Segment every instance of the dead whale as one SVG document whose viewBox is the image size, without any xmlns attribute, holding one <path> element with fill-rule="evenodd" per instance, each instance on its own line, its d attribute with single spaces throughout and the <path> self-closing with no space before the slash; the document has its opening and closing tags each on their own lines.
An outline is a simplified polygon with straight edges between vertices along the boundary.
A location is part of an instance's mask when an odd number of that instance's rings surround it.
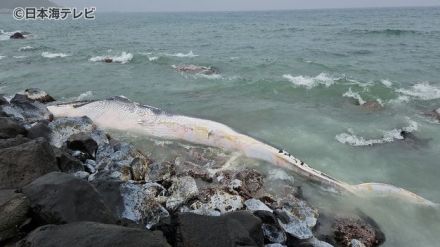
<svg viewBox="0 0 440 247">
<path fill-rule="evenodd" d="M 243 134 L 237 132 L 225 125 L 213 121 L 178 115 L 171 115 L 157 108 L 133 102 L 123 97 L 114 97 L 109 99 L 83 102 L 78 102 L 54 104 L 47 107 L 55 117 L 77 117 L 86 116 L 93 120 L 95 124 L 101 128 L 128 131 L 163 139 L 182 140 L 197 144 L 221 148 L 225 150 L 239 152 L 247 157 L 265 161 L 282 168 L 288 169 L 310 180 L 340 192 L 346 192 L 359 196 L 373 195 L 398 197 L 416 203 L 429 206 L 439 205 L 404 189 L 390 185 L 378 183 L 371 183 L 352 185 L 335 179 L 324 173 L 314 169 L 285 151 L 276 148 Z"/>
</svg>

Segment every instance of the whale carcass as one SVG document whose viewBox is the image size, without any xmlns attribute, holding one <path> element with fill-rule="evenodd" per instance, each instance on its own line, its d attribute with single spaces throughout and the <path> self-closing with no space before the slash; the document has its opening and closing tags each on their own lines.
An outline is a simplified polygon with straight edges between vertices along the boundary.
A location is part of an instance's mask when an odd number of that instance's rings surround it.
<svg viewBox="0 0 440 247">
<path fill-rule="evenodd" d="M 157 108 L 133 102 L 123 97 L 114 97 L 109 99 L 92 101 L 54 104 L 47 107 L 56 117 L 74 117 L 87 116 L 95 122 L 101 128 L 136 132 L 137 133 L 159 138 L 175 140 L 182 140 L 197 144 L 221 148 L 230 151 L 237 151 L 248 157 L 265 161 L 277 166 L 290 170 L 308 179 L 341 192 L 347 192 L 358 196 L 375 195 L 398 197 L 416 203 L 429 206 L 439 205 L 404 189 L 390 185 L 378 183 L 369 183 L 353 185 L 335 179 L 324 173 L 314 169 L 285 151 L 271 146 L 246 135 L 237 132 L 223 124 L 208 120 L 169 114 Z"/>
</svg>

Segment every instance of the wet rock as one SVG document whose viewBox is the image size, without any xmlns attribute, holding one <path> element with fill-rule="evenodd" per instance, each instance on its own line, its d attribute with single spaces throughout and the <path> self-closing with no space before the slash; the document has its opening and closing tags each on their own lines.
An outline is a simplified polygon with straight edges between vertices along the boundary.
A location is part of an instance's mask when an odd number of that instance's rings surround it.
<svg viewBox="0 0 440 247">
<path fill-rule="evenodd" d="M 37 101 L 29 99 L 26 95 L 16 94 L 11 100 L 9 105 L 3 106 L 3 111 L 6 113 L 24 121 L 27 123 L 34 123 L 40 121 L 48 120 L 49 121 L 53 120 L 53 115 L 48 110 L 45 105 Z"/>
<path fill-rule="evenodd" d="M 12 147 L 0 149 L 0 170 L 2 171 L 0 174 L 0 188 L 17 188 L 26 185 L 35 179 L 43 175 L 53 171 L 59 171 L 55 155 L 50 145 L 42 138 L 37 139 Z"/>
<path fill-rule="evenodd" d="M 277 225 L 267 224 L 262 223 L 262 229 L 265 240 L 271 243 L 284 243 L 287 239 L 287 237 L 285 233 L 281 227 Z"/>
<path fill-rule="evenodd" d="M 0 203 L 0 243 L 6 240 L 14 237 L 20 234 L 20 226 L 24 224 L 28 218 L 28 212 L 30 211 L 30 207 L 28 199 L 22 194 L 18 193 L 13 193 L 8 195 L 8 197 L 5 201 Z M 1 194 L 4 191 L 0 191 Z"/>
<path fill-rule="evenodd" d="M 18 136 L 14 138 L 4 139 L 0 139 L 0 149 L 12 147 L 23 144 L 24 143 L 31 141 L 31 140 L 27 138 L 22 136 L 23 135 L 18 135 Z"/>
<path fill-rule="evenodd" d="M 236 173 L 235 178 L 241 181 L 242 182 L 240 187 L 239 188 L 239 193 L 246 198 L 255 197 L 257 194 L 263 187 L 264 180 L 263 179 L 263 175 L 257 171 L 253 169 L 245 169 Z"/>
<path fill-rule="evenodd" d="M 98 149 L 98 145 L 94 139 L 88 134 L 84 133 L 79 133 L 71 135 L 68 139 L 66 143 L 67 147 L 68 148 L 72 150 L 78 150 L 89 155 L 89 157 L 95 157 L 97 149 Z"/>
<path fill-rule="evenodd" d="M 44 91 L 36 88 L 29 88 L 24 91 L 24 94 L 30 99 L 35 100 L 42 103 L 46 103 L 55 101 L 55 99 Z"/>
<path fill-rule="evenodd" d="M 261 221 L 256 217 L 246 212 L 236 212 L 217 217 L 196 215 L 197 214 L 185 213 L 179 214 L 175 217 L 155 227 L 157 229 L 163 230 L 169 242 L 174 246 L 189 246 L 193 247 L 216 246 L 263 246 L 263 236 L 261 230 Z"/>
<path fill-rule="evenodd" d="M 48 122 L 46 121 L 42 121 L 34 124 L 27 130 L 27 137 L 32 139 L 36 139 L 37 138 L 42 137 L 48 141 L 50 140 L 50 137 L 51 131 L 48 125 Z"/>
<path fill-rule="evenodd" d="M 148 170 L 148 164 L 146 159 L 142 159 L 138 157 L 134 159 L 133 160 L 130 164 L 133 180 L 138 181 L 140 181 L 145 180 L 146 174 Z"/>
<path fill-rule="evenodd" d="M 319 219 L 319 223 L 315 231 L 315 234 L 318 238 L 327 240 L 336 246 L 351 246 L 352 240 L 355 240 L 359 241 L 367 247 L 378 246 L 385 242 L 385 236 L 378 226 L 376 222 L 361 212 L 355 213 L 348 213 L 344 215 L 335 215 L 323 214 Z"/>
<path fill-rule="evenodd" d="M 326 242 L 318 240 L 318 239 L 314 237 L 310 239 L 305 241 L 300 242 L 293 246 L 304 247 L 332 247 L 334 246 Z"/>
<path fill-rule="evenodd" d="M 271 243 L 273 244 L 268 244 L 264 246 L 266 247 L 284 247 L 287 245 L 283 245 L 278 243 Z"/>
<path fill-rule="evenodd" d="M 111 211 L 114 217 L 121 220 L 124 209 L 123 199 L 121 193 L 121 185 L 124 182 L 105 178 L 99 178 L 101 179 L 96 179 L 91 182 L 98 192 L 105 204 Z"/>
<path fill-rule="evenodd" d="M 85 181 L 68 174 L 57 172 L 52 172 L 37 179 L 23 188 L 23 192 L 30 200 L 33 213 L 39 217 L 44 222 L 58 224 L 82 221 L 92 221 L 106 223 L 113 223 L 117 221 L 113 217 L 109 208 L 104 203 L 102 199 L 96 190 L 92 185 Z"/>
<path fill-rule="evenodd" d="M 31 246 L 46 247 L 66 246 L 97 247 L 106 247 L 110 246 L 115 247 L 137 247 L 141 246 L 150 247 L 169 247 L 170 245 L 166 241 L 161 232 L 152 232 L 140 229 L 90 222 L 78 222 L 62 225 L 49 225 L 43 226 L 35 230 L 31 233 L 23 240 L 18 243 L 16 247 L 27 247 Z"/>
<path fill-rule="evenodd" d="M 151 182 L 156 182 L 161 183 L 165 181 L 170 181 L 172 176 L 175 175 L 175 165 L 172 163 L 168 162 L 164 162 L 160 163 L 154 162 L 148 166 L 147 177 L 146 179 Z"/>
<path fill-rule="evenodd" d="M 309 239 L 313 237 L 313 233 L 312 232 L 304 221 L 299 220 L 298 218 L 286 211 L 282 210 L 276 210 L 275 213 L 278 219 L 278 222 L 285 232 L 289 234 L 295 238 L 301 240 Z"/>
<path fill-rule="evenodd" d="M 244 204 L 245 204 L 247 209 L 252 212 L 257 211 L 266 211 L 273 212 L 273 210 L 269 208 L 269 207 L 259 200 L 255 199 L 252 198 L 245 201 Z"/>
<path fill-rule="evenodd" d="M 188 73 L 195 74 L 200 74 L 209 75 L 216 74 L 219 72 L 214 68 L 212 67 L 200 66 L 189 64 L 191 65 L 174 65 L 173 68 L 178 72 Z"/>
<path fill-rule="evenodd" d="M 81 179 L 86 180 L 88 180 L 88 178 L 90 175 L 90 173 L 83 171 L 78 171 L 74 173 L 73 172 L 73 176 L 74 176 Z"/>
<path fill-rule="evenodd" d="M 229 212 L 233 212 L 243 208 L 243 199 L 239 195 L 235 195 L 225 191 L 218 188 L 208 188 L 210 189 L 205 189 L 201 191 L 198 197 L 198 200 L 192 203 L 190 207 L 191 209 L 201 211 L 217 211 L 223 214 Z"/>
<path fill-rule="evenodd" d="M 0 117 L 0 139 L 14 138 L 18 135 L 26 135 L 27 133 L 26 129 L 17 121 L 11 118 L 5 117 Z"/>
<path fill-rule="evenodd" d="M 20 32 L 16 32 L 10 36 L 10 39 L 25 39 L 25 36 Z"/>
<path fill-rule="evenodd" d="M 167 199 L 166 204 L 166 208 L 169 210 L 173 211 L 175 210 L 184 203 L 198 195 L 199 191 L 195 182 L 194 178 L 187 176 L 185 177 L 176 178 L 169 190 L 171 196 Z"/>
<path fill-rule="evenodd" d="M 283 210 L 294 216 L 301 221 L 305 222 L 306 225 L 310 228 L 314 227 L 315 226 L 317 222 L 317 218 L 319 217 L 318 210 L 313 208 L 305 201 L 295 197 L 291 196 L 290 196 L 283 199 L 278 202 L 278 206 Z"/>
<path fill-rule="evenodd" d="M 81 132 L 89 133 L 96 129 L 96 127 L 91 120 L 87 117 L 75 117 L 73 118 L 58 118 L 53 121 L 49 124 L 49 128 L 51 129 L 50 142 L 53 146 L 60 148 L 62 147 L 64 143 L 68 140 L 68 138 L 74 134 L 83 133 Z"/>
<path fill-rule="evenodd" d="M 111 58 L 106 57 L 108 58 L 104 58 L 103 62 L 108 63 L 112 63 L 113 61 L 113 59 Z"/>
<path fill-rule="evenodd" d="M 84 166 L 81 161 L 77 159 L 68 153 L 56 148 L 53 148 L 57 161 L 58 166 L 61 171 L 63 172 L 70 173 L 75 173 L 80 171 L 84 171 Z"/>
<path fill-rule="evenodd" d="M 354 240 L 351 240 L 351 245 L 349 246 L 354 247 L 365 247 L 365 245 L 360 241 L 356 239 L 352 239 Z"/>
</svg>

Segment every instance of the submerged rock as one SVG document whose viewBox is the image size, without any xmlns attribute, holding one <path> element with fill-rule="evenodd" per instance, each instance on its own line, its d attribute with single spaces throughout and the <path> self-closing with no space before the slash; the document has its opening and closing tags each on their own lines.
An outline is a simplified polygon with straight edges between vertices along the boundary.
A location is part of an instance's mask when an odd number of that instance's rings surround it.
<svg viewBox="0 0 440 247">
<path fill-rule="evenodd" d="M 383 109 L 384 107 L 379 101 L 373 100 L 369 100 L 360 106 L 364 109 L 370 111 L 378 111 Z"/>
<path fill-rule="evenodd" d="M 257 211 L 264 211 L 273 212 L 273 210 L 269 208 L 269 207 L 259 200 L 255 199 L 252 198 L 245 201 L 244 204 L 245 204 L 247 209 L 252 212 Z"/>
<path fill-rule="evenodd" d="M 278 222 L 285 232 L 289 234 L 295 238 L 301 240 L 309 239 L 313 237 L 313 234 L 311 230 L 307 225 L 306 222 L 300 220 L 296 217 L 288 212 L 289 211 L 281 210 L 276 210 L 276 215 L 278 219 Z"/>
<path fill-rule="evenodd" d="M 33 213 L 45 222 L 58 224 L 81 221 L 92 221 L 106 223 L 115 223 L 116 219 L 112 215 L 110 210 L 104 203 L 102 199 L 96 190 L 92 185 L 85 181 L 68 174 L 57 172 L 52 172 L 37 179 L 30 184 L 23 188 L 23 192 L 30 200 Z"/>
<path fill-rule="evenodd" d="M 217 69 L 216 69 L 212 67 L 208 67 L 195 65 L 189 64 L 191 65 L 182 64 L 184 65 L 173 65 L 173 68 L 178 72 L 188 73 L 197 74 L 211 75 L 216 74 L 218 73 Z"/>
<path fill-rule="evenodd" d="M 55 99 L 46 92 L 37 88 L 29 88 L 24 91 L 25 95 L 30 99 L 35 100 L 42 103 L 47 103 L 55 101 Z"/>
<path fill-rule="evenodd" d="M 171 177 L 175 175 L 175 166 L 173 163 L 167 162 L 158 163 L 160 162 L 154 162 L 148 166 L 148 170 L 147 172 L 146 179 L 151 182 L 159 182 L 157 183 L 169 182 L 171 181 Z"/>
<path fill-rule="evenodd" d="M 24 247 L 33 246 L 44 247 L 67 246 L 96 247 L 106 247 L 110 246 L 115 247 L 137 247 L 141 246 L 148 247 L 168 247 L 170 246 L 166 241 L 161 232 L 152 232 L 140 229 L 90 222 L 77 222 L 63 225 L 48 225 L 38 228 L 31 233 L 23 240 L 18 243 L 16 247 Z"/>
</svg>

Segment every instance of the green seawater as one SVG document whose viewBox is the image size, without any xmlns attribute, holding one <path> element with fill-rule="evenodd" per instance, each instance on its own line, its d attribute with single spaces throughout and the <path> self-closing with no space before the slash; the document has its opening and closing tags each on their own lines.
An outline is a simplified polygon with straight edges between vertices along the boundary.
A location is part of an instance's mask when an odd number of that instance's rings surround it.
<svg viewBox="0 0 440 247">
<path fill-rule="evenodd" d="M 440 8 L 391 8 L 385 9 L 313 10 L 265 12 L 185 13 L 98 13 L 95 21 L 15 21 L 10 14 L 0 15 L 0 93 L 9 94 L 30 87 L 42 88 L 61 100 L 90 99 L 123 95 L 135 101 L 158 107 L 170 112 L 210 119 L 226 124 L 237 130 L 286 150 L 315 168 L 349 183 L 382 182 L 405 188 L 435 202 L 440 202 L 440 124 L 422 114 L 440 108 Z M 384 246 L 406 247 L 421 246 L 439 246 L 440 210 L 422 207 L 392 198 L 381 198 L 372 200 L 334 196 L 312 186 L 305 192 L 315 206 L 337 210 L 360 208 L 379 223 L 388 238 Z M 219 70 L 220 75 L 208 76 L 177 73 L 171 66 L 181 64 L 213 66 Z M 381 101 L 383 110 L 369 111 L 354 103 L 372 100 Z M 33 35 L 27 40 L 9 40 L 7 35 L 16 30 L 28 31 Z M 123 62 L 110 64 L 90 61 L 107 54 Z M 151 146 L 140 137 L 118 133 L 145 148 Z M 413 137 L 405 141 L 399 139 L 401 129 L 411 132 Z M 372 142 L 384 142 L 373 146 L 367 146 Z M 270 170 L 267 164 L 262 164 L 263 169 Z"/>
</svg>

